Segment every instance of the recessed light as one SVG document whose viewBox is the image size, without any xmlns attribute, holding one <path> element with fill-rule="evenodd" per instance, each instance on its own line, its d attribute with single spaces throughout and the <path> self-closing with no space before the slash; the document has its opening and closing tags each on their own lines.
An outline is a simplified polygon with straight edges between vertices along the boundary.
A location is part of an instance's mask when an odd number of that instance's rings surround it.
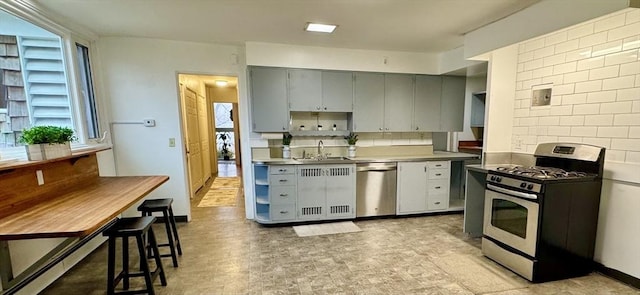
<svg viewBox="0 0 640 295">
<path fill-rule="evenodd" d="M 215 85 L 219 87 L 224 87 L 228 85 L 228 81 L 224 80 L 215 80 Z"/>
<path fill-rule="evenodd" d="M 336 29 L 337 25 L 333 25 L 314 23 L 307 23 L 304 30 L 314 32 L 331 33 Z"/>
</svg>

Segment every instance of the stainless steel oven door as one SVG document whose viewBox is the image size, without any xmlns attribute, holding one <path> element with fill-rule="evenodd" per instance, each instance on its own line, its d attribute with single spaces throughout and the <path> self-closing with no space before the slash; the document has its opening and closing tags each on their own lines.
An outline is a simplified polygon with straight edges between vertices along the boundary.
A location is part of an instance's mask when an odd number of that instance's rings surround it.
<svg viewBox="0 0 640 295">
<path fill-rule="evenodd" d="M 485 192 L 485 206 L 484 215 L 483 234 L 531 256 L 535 257 L 539 211 L 539 207 L 538 203 L 509 195 L 509 193 L 514 194 L 524 194 L 519 192 L 514 192 L 500 187 L 489 189 L 490 184 Z M 528 194 L 520 197 L 532 198 L 536 196 Z"/>
</svg>

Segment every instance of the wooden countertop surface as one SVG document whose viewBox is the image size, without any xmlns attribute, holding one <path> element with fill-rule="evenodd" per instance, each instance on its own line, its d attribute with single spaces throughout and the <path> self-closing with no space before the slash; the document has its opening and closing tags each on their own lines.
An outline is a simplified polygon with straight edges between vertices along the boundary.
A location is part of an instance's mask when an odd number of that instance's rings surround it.
<svg viewBox="0 0 640 295">
<path fill-rule="evenodd" d="M 0 218 L 0 240 L 9 240 L 43 238 L 64 237 L 77 237 L 86 235 L 98 229 L 168 180 L 169 176 L 127 176 L 125 177 L 98 177 L 70 191 L 45 199 L 29 207 Z"/>
</svg>

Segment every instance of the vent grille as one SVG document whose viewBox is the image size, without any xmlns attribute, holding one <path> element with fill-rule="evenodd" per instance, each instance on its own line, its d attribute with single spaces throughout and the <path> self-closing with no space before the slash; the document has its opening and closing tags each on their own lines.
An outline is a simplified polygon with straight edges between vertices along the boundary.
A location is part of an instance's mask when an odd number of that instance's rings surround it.
<svg viewBox="0 0 640 295">
<path fill-rule="evenodd" d="M 322 213 L 322 207 L 304 207 L 306 208 L 302 208 L 302 216 L 308 216 L 321 215 Z"/>
<path fill-rule="evenodd" d="M 331 206 L 330 209 L 330 213 L 333 214 L 341 214 L 350 213 L 350 206 L 348 205 L 339 205 L 337 206 Z"/>
<path fill-rule="evenodd" d="M 305 169 L 300 169 L 300 177 L 317 177 L 322 176 L 322 168 L 303 168 Z"/>
<path fill-rule="evenodd" d="M 350 171 L 351 169 L 347 167 L 348 168 L 329 168 L 328 171 L 328 176 L 348 176 L 350 175 Z"/>
</svg>

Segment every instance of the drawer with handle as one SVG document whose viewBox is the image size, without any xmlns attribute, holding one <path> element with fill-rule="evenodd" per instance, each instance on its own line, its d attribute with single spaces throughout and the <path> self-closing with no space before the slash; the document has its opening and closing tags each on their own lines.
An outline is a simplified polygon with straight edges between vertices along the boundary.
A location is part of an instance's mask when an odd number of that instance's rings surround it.
<svg viewBox="0 0 640 295">
<path fill-rule="evenodd" d="M 450 167 L 450 162 L 448 161 L 428 161 L 427 163 L 427 167 L 430 169 L 449 169 Z"/>
<path fill-rule="evenodd" d="M 296 168 L 295 170 L 295 166 L 289 165 L 271 165 L 269 171 L 271 175 L 288 174 L 295 174 Z"/>
<path fill-rule="evenodd" d="M 429 180 L 436 179 L 449 179 L 450 170 L 448 169 L 428 169 L 428 178 Z"/>
<path fill-rule="evenodd" d="M 291 220 L 295 218 L 296 214 L 296 205 L 294 204 L 285 204 L 281 205 L 272 205 L 271 208 L 271 221 Z"/>
<path fill-rule="evenodd" d="M 432 196 L 430 195 L 427 200 L 427 210 L 443 210 L 448 209 L 449 205 L 449 196 L 450 195 L 447 194 L 443 195 L 436 195 Z"/>
<path fill-rule="evenodd" d="M 272 186 L 270 194 L 270 204 L 296 204 L 296 186 Z"/>
<path fill-rule="evenodd" d="M 443 180 L 430 180 L 427 185 L 428 195 L 438 195 L 442 194 L 447 195 L 449 194 L 449 180 L 445 179 Z"/>
<path fill-rule="evenodd" d="M 280 175 L 271 175 L 269 178 L 270 185 L 295 185 L 296 183 L 296 175 L 294 174 L 284 174 Z"/>
</svg>

